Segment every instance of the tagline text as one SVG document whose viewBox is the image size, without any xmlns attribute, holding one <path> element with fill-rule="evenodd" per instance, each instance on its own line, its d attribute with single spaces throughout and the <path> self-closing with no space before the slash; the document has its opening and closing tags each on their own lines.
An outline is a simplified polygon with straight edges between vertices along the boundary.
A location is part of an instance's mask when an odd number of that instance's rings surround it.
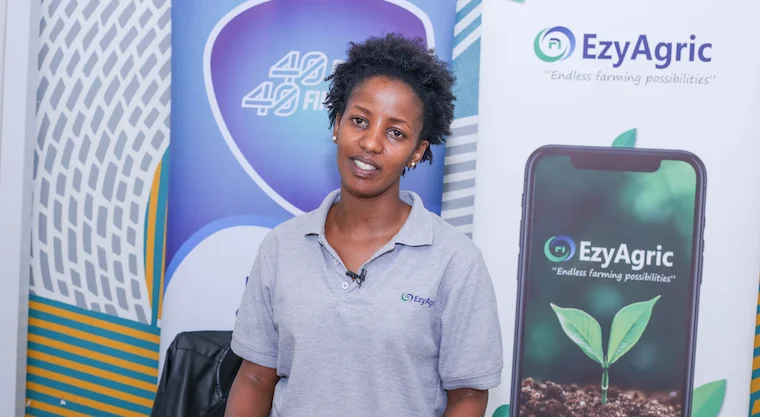
<svg viewBox="0 0 760 417">
<path fill-rule="evenodd" d="M 640 282 L 671 283 L 676 279 L 676 275 L 667 275 L 656 273 L 647 272 L 625 273 L 600 270 L 592 268 L 586 269 L 582 269 L 574 267 L 570 268 L 556 267 L 552 267 L 552 271 L 558 276 L 579 277 L 602 279 L 613 280 L 619 282 Z"/>
<path fill-rule="evenodd" d="M 627 84 L 635 86 L 670 85 L 708 85 L 717 78 L 714 74 L 707 75 L 705 74 L 681 72 L 679 73 L 674 72 L 663 74 L 646 74 L 599 70 L 596 72 L 586 72 L 574 70 L 545 70 L 544 73 L 551 81 L 563 82 L 596 83 L 606 83 Z"/>
</svg>

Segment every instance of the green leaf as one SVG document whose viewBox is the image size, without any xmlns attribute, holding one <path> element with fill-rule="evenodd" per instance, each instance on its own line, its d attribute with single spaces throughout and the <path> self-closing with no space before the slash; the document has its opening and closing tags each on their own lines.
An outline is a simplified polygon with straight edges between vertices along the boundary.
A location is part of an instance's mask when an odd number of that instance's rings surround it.
<svg viewBox="0 0 760 417">
<path fill-rule="evenodd" d="M 569 308 L 563 308 L 550 304 L 557 316 L 564 331 L 571 340 L 579 346 L 586 355 L 604 367 L 604 355 L 602 349 L 602 334 L 601 327 L 597 321 L 591 316 L 582 310 Z"/>
<path fill-rule="evenodd" d="M 705 384 L 699 387 L 694 390 L 692 400 L 692 417 L 717 417 L 721 409 L 724 400 L 726 388 L 726 379 Z"/>
<path fill-rule="evenodd" d="M 636 130 L 637 129 L 633 128 L 619 135 L 613 142 L 612 147 L 622 147 L 631 148 L 635 147 L 636 139 Z"/>
<path fill-rule="evenodd" d="M 649 301 L 634 303 L 622 308 L 614 317 L 611 327 L 608 349 L 608 366 L 614 363 L 634 346 L 639 341 L 649 322 L 654 304 L 660 299 L 659 295 Z"/>
<path fill-rule="evenodd" d="M 509 417 L 510 410 L 510 406 L 506 404 L 497 408 L 492 416 L 493 417 Z"/>
</svg>

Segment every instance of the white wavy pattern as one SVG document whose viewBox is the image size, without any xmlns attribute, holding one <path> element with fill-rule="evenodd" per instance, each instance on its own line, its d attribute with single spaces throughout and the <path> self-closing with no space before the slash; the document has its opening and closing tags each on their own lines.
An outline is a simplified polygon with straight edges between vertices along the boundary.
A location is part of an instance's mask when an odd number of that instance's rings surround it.
<svg viewBox="0 0 760 417">
<path fill-rule="evenodd" d="M 444 175 L 442 218 L 472 238 L 474 206 L 477 139 L 477 115 L 456 119 L 452 125 L 453 136 L 447 141 Z M 475 42 L 480 38 L 480 17 L 482 13 L 482 0 L 458 0 L 456 10 L 458 15 L 455 25 L 455 43 L 453 48 L 454 68 L 466 68 L 457 72 L 458 82 L 464 84 L 468 93 L 476 98 L 479 86 L 477 70 L 480 65 L 457 65 L 459 59 L 472 59 L 472 55 L 462 58 L 462 54 L 472 48 L 479 48 L 480 44 Z M 479 59 L 479 53 L 474 55 Z"/>
<path fill-rule="evenodd" d="M 38 134 L 36 147 L 31 260 L 31 292 L 47 298 L 145 323 L 149 322 L 151 314 L 144 269 L 144 229 L 147 204 L 154 172 L 169 143 L 171 27 L 171 0 L 42 0 L 40 31 L 38 106 Z"/>
</svg>

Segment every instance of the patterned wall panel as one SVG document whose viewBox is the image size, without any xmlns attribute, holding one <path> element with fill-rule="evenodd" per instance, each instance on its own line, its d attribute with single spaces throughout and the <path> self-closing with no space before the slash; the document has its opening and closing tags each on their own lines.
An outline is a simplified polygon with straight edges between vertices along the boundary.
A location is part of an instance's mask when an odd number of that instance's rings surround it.
<svg viewBox="0 0 760 417">
<path fill-rule="evenodd" d="M 478 97 L 480 58 L 480 32 L 482 9 L 482 0 L 458 0 L 457 8 L 453 54 L 453 66 L 457 79 L 455 94 L 457 98 L 452 134 L 447 143 L 444 177 L 443 200 L 441 217 L 472 238 L 475 188 L 475 168 L 476 164 Z"/>
<path fill-rule="evenodd" d="M 40 79 L 37 94 L 38 133 L 34 159 L 34 191 L 30 281 L 31 295 L 30 303 L 27 408 L 31 415 L 148 415 L 152 404 L 157 375 L 165 218 L 166 168 L 170 115 L 171 1 L 165 0 L 42 0 L 39 60 Z"/>
</svg>

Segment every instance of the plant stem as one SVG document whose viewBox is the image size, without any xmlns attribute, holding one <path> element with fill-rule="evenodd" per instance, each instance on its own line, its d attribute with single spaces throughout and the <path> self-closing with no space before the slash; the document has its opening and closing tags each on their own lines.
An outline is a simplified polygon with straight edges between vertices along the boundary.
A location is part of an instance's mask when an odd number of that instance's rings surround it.
<svg viewBox="0 0 760 417">
<path fill-rule="evenodd" d="M 604 405 L 606 404 L 609 384 L 608 367 L 604 366 L 603 369 L 602 379 L 601 386 L 601 404 Z"/>
</svg>

